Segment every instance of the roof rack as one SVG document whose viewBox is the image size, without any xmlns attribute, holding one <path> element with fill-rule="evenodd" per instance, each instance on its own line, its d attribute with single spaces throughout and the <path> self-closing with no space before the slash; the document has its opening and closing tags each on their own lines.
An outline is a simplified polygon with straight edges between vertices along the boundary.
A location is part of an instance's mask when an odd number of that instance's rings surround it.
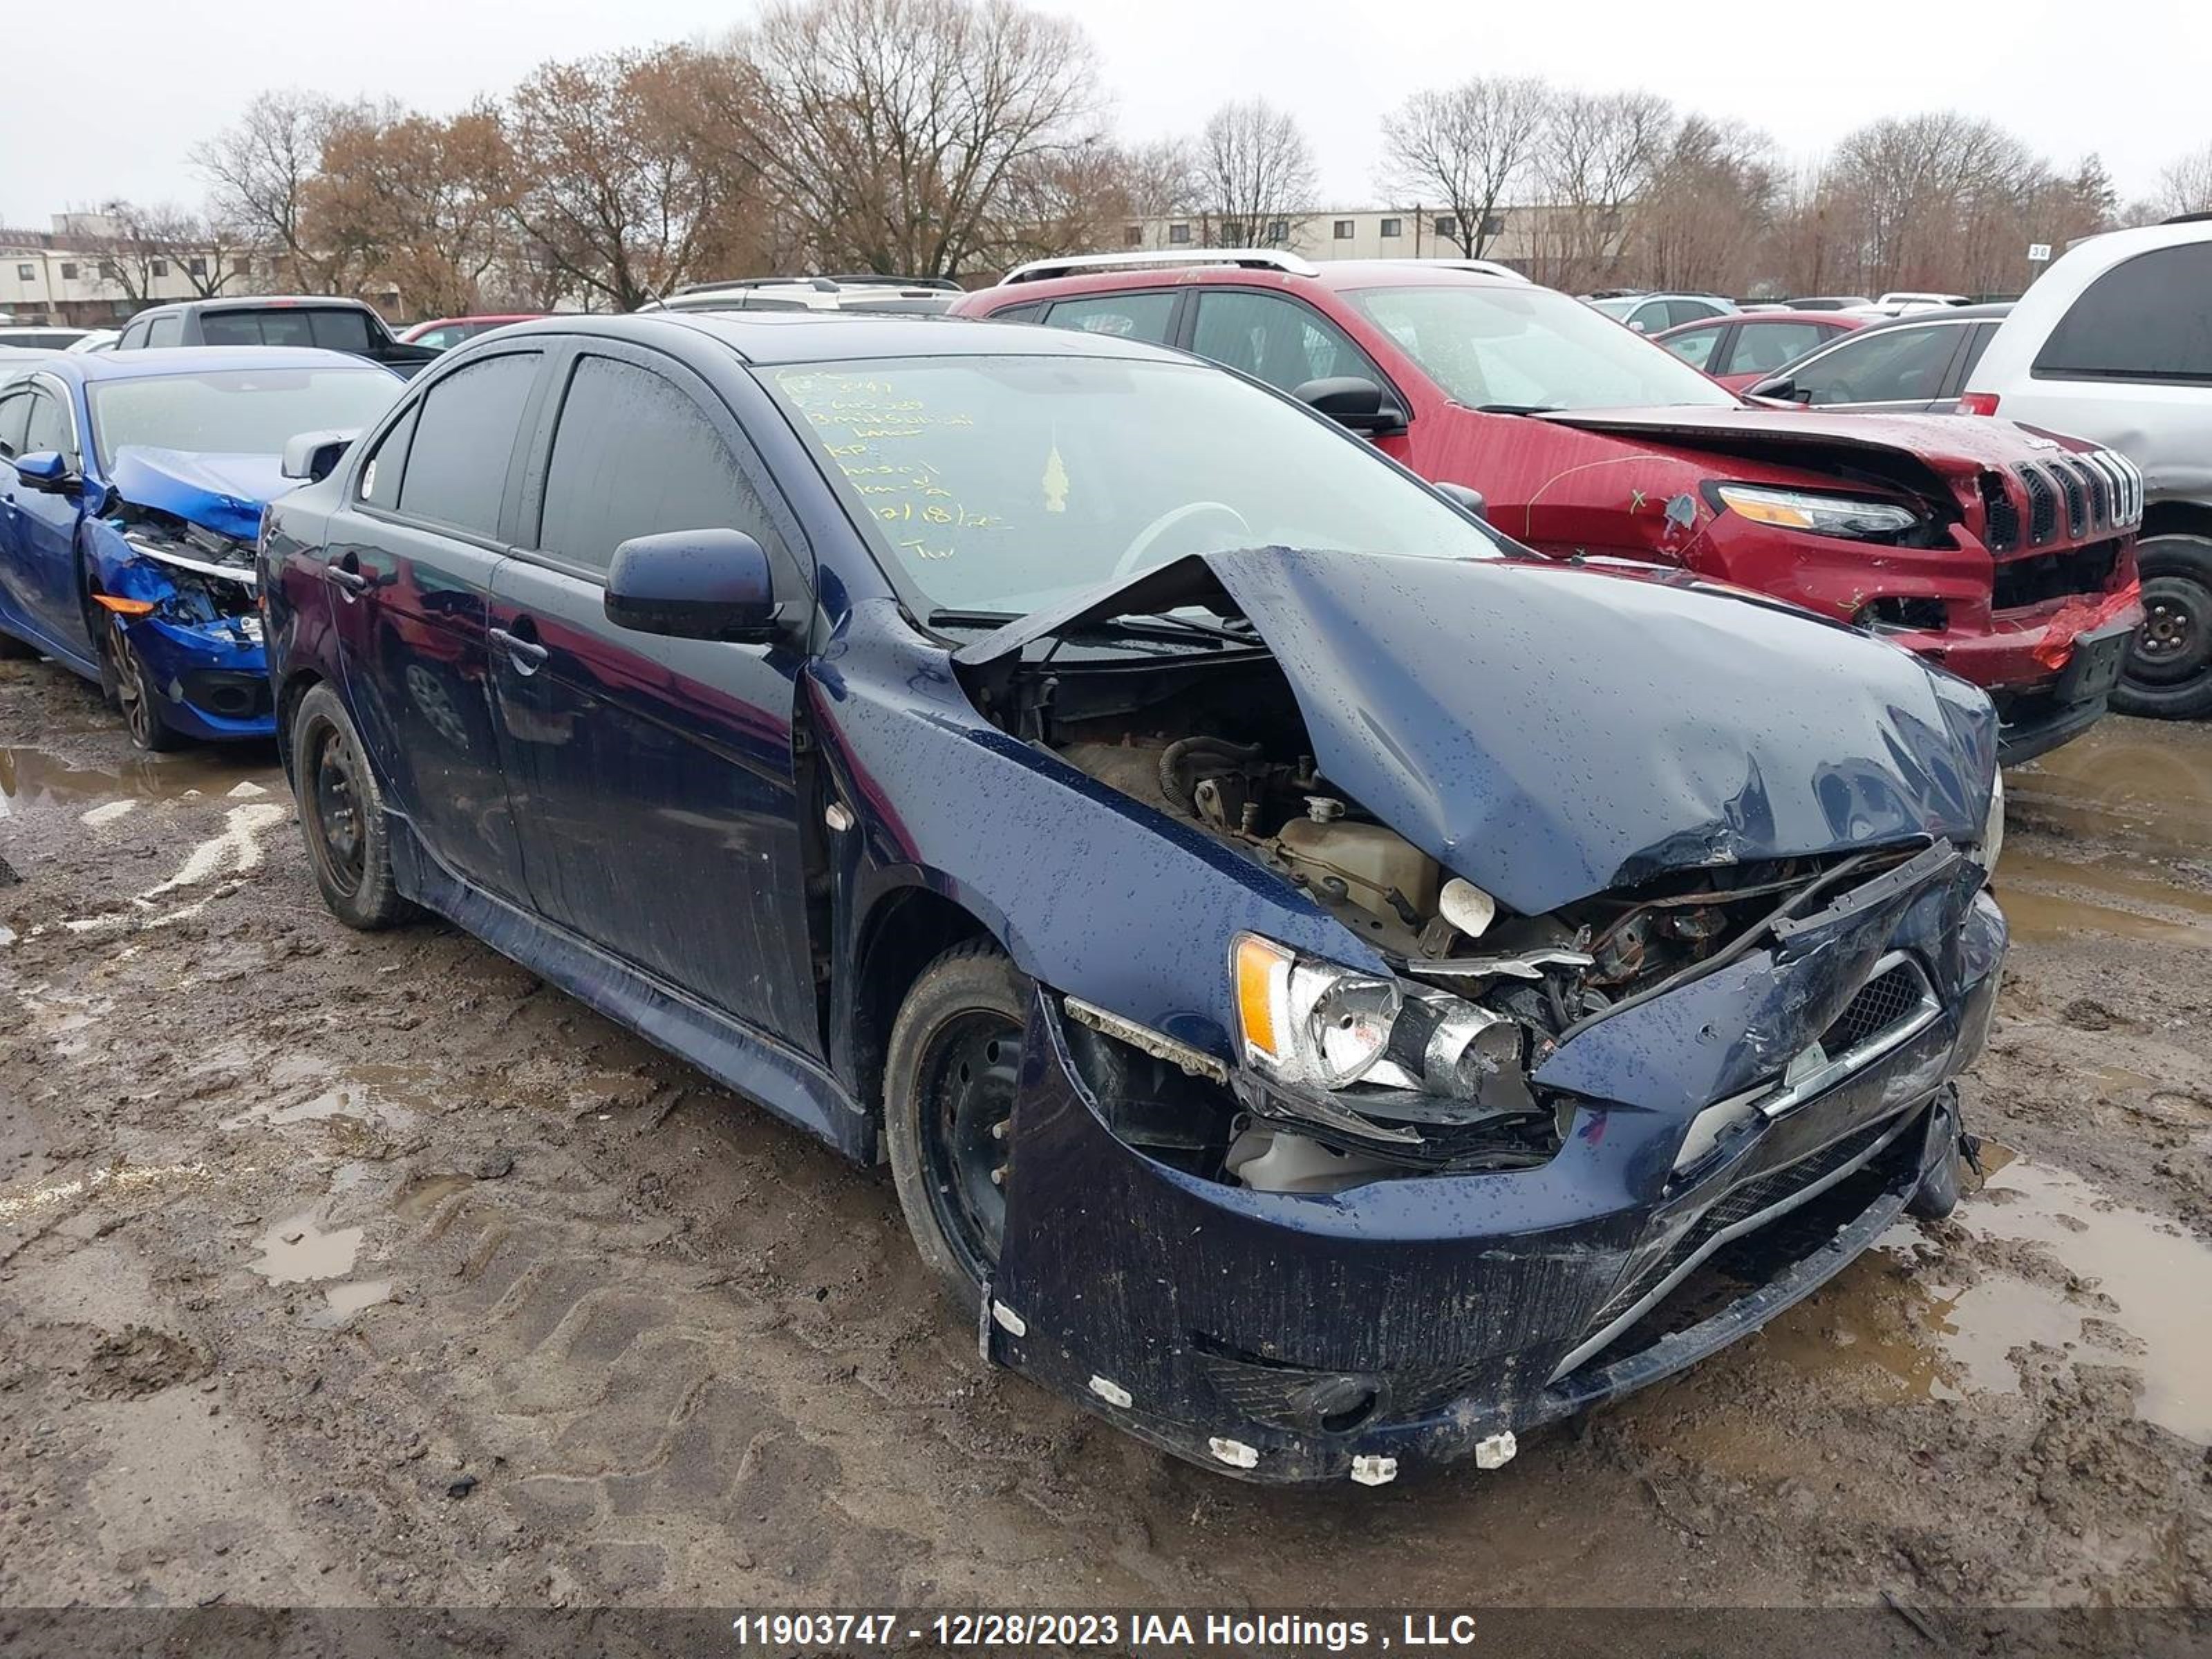
<svg viewBox="0 0 2212 1659">
<path fill-rule="evenodd" d="M 1087 269 L 1111 269 L 1133 266 L 1222 265 L 1275 270 L 1302 276 L 1319 276 L 1319 267 L 1297 255 L 1270 248 L 1227 248 L 1196 250 L 1141 250 L 1115 253 L 1056 257 L 1030 261 L 1011 270 L 1001 280 L 1000 286 L 1047 278 Z"/>
<path fill-rule="evenodd" d="M 918 277 L 880 273 L 864 272 L 840 274 L 823 279 L 841 286 L 877 286 L 923 289 L 956 292 L 963 291 L 961 284 L 954 279 L 945 277 Z"/>
<path fill-rule="evenodd" d="M 796 276 L 771 276 L 749 278 L 695 282 L 681 285 L 673 292 L 678 295 L 726 289 L 748 289 L 781 286 L 805 286 L 817 291 L 834 292 L 838 283 L 828 277 Z"/>
</svg>

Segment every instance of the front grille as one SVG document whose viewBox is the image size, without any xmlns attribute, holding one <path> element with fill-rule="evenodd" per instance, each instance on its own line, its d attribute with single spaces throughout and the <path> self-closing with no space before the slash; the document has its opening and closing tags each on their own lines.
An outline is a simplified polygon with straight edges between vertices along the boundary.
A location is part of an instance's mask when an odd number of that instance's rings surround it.
<svg viewBox="0 0 2212 1659">
<path fill-rule="evenodd" d="M 2051 475 L 2063 494 L 2069 535 L 2077 538 L 2087 534 L 2088 531 L 2087 492 L 2081 480 L 2071 469 L 2062 463 L 2053 463 L 2050 469 Z"/>
<path fill-rule="evenodd" d="M 2029 503 L 2029 541 L 2039 545 L 2051 539 L 2057 530 L 2057 493 L 2051 483 L 2035 467 L 2023 465 L 2017 470 L 2027 493 Z"/>
<path fill-rule="evenodd" d="M 2091 521 L 2094 524 L 2109 528 L 2112 521 L 2112 507 L 2109 483 L 2101 471 L 2089 465 L 2086 458 L 2074 458 L 2068 465 L 2080 476 L 2088 490 Z"/>
<path fill-rule="evenodd" d="M 1923 996 L 1921 975 L 1908 963 L 1901 962 L 1865 985 L 1820 1037 L 1821 1047 L 1831 1058 L 1845 1054 L 1899 1022 L 1918 1008 Z"/>
<path fill-rule="evenodd" d="M 1984 544 L 1993 552 L 2007 551 L 2018 544 L 2021 531 L 2021 514 L 2000 473 L 1985 471 L 1979 475 L 1979 489 L 1984 512 Z"/>
<path fill-rule="evenodd" d="M 2077 595 L 2101 593 L 2106 590 L 2116 569 L 2123 543 L 2117 538 L 2044 555 L 2029 555 L 1998 562 L 1994 572 L 1991 603 L 1994 611 L 2004 611 Z"/>
</svg>

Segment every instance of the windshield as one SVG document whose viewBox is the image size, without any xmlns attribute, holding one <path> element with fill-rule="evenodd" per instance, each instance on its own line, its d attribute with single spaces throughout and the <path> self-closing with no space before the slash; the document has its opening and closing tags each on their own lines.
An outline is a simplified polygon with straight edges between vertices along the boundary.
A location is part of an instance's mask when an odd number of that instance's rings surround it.
<svg viewBox="0 0 2212 1659">
<path fill-rule="evenodd" d="M 1008 356 L 906 359 L 781 368 L 763 377 L 817 450 L 825 471 L 934 609 L 1015 616 L 1190 553 L 1267 546 L 1462 557 L 1494 556 L 1498 544 L 1476 523 L 1352 437 L 1238 378 L 1200 365 L 1080 356 Z"/>
<path fill-rule="evenodd" d="M 1355 306 L 1395 341 L 1455 401 L 1471 407 L 1533 411 L 1680 405 L 1732 406 L 1737 398 L 1661 347 L 1624 329 L 1582 301 L 1534 286 L 1472 285 L 1448 287 L 1390 287 L 1355 291 L 1348 296 Z"/>
<path fill-rule="evenodd" d="M 90 406 L 98 453 L 106 466 L 124 447 L 138 446 L 195 453 L 279 454 L 289 438 L 307 431 L 360 429 L 379 416 L 402 389 L 402 382 L 386 370 L 366 366 L 359 368 L 235 370 L 116 380 L 90 387 Z"/>
</svg>

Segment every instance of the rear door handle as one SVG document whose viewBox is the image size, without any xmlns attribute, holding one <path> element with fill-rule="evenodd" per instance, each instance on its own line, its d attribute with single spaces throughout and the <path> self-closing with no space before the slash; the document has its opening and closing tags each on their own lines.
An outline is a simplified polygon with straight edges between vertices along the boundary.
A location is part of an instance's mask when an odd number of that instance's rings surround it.
<svg viewBox="0 0 2212 1659">
<path fill-rule="evenodd" d="M 550 652 L 544 646 L 500 628 L 493 628 L 489 630 L 489 638 L 506 651 L 517 673 L 526 677 L 535 672 L 548 659 Z"/>
</svg>

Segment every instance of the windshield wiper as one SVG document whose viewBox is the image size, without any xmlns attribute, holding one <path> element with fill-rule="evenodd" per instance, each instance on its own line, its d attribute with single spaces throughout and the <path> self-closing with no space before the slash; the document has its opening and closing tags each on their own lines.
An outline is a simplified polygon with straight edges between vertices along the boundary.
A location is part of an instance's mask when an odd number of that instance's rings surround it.
<svg viewBox="0 0 2212 1659">
<path fill-rule="evenodd" d="M 1244 628 L 1213 623 L 1170 612 L 1129 612 L 1110 617 L 1091 618 L 1054 631 L 1065 635 L 1109 634 L 1144 636 L 1196 635 L 1249 646 L 1258 642 L 1247 624 Z M 1018 614 L 957 608 L 932 611 L 926 619 L 932 628 L 994 630 L 1021 619 Z"/>
<path fill-rule="evenodd" d="M 1086 627 L 1133 623 L 1142 625 L 1166 627 L 1241 644 L 1256 643 L 1256 638 L 1246 620 L 1240 617 L 1233 623 L 1215 623 L 1171 612 L 1131 612 L 1088 623 Z"/>
<path fill-rule="evenodd" d="M 1486 404 L 1477 406 L 1478 412 L 1528 416 L 1562 411 L 1564 406 L 1553 405 L 1503 404 Z"/>
</svg>

